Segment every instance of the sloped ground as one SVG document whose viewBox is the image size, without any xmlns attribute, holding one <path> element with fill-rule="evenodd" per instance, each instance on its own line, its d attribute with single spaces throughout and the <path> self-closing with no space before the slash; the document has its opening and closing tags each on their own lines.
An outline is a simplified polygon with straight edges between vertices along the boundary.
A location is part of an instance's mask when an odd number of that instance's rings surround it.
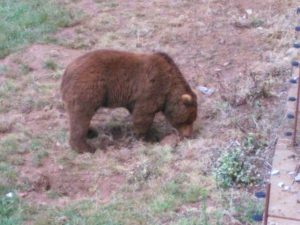
<svg viewBox="0 0 300 225">
<path fill-rule="evenodd" d="M 293 36 L 295 1 L 208 1 L 110 1 L 88 0 L 68 1 L 58 1 L 83 13 L 81 20 L 70 27 L 60 30 L 49 39 L 52 43 L 34 44 L 1 60 L 0 92 L 1 102 L 0 139 L 1 183 L 6 191 L 15 191 L 26 205 L 25 220 L 29 224 L 249 224 L 250 197 L 246 190 L 262 189 L 263 184 L 227 191 L 217 188 L 212 173 L 217 157 L 232 143 L 252 134 L 268 145 L 257 156 L 257 168 L 262 178 L 267 177 L 278 127 L 283 119 L 284 104 L 287 87 L 285 82 L 289 75 L 289 62 L 295 56 L 290 47 Z M 90 141 L 100 147 L 95 154 L 78 155 L 70 150 L 67 142 L 68 124 L 59 93 L 60 78 L 66 65 L 76 57 L 87 51 L 99 48 L 111 48 L 131 51 L 150 52 L 154 50 L 165 51 L 173 57 L 192 86 L 204 85 L 215 90 L 212 96 L 202 95 L 199 91 L 199 115 L 193 139 L 183 141 L 177 147 L 139 141 L 131 135 L 130 115 L 124 110 L 101 109 L 92 121 L 100 132 L 100 136 Z M 153 130 L 161 139 L 173 131 L 160 114 L 156 120 Z"/>
</svg>

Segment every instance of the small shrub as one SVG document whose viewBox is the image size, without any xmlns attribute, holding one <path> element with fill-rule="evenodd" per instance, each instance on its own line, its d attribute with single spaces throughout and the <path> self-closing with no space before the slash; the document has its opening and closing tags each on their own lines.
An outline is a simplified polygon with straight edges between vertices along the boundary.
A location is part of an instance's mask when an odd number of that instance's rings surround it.
<svg viewBox="0 0 300 225">
<path fill-rule="evenodd" d="M 0 97 L 3 98 L 9 98 L 13 93 L 17 91 L 17 88 L 15 84 L 12 80 L 8 80 L 8 79 L 6 80 L 1 84 L 0 89 Z"/>
<path fill-rule="evenodd" d="M 230 213 L 236 219 L 242 224 L 258 224 L 252 219 L 253 215 L 261 215 L 263 214 L 264 206 L 264 201 L 258 199 L 251 194 L 246 192 L 230 192 L 230 194 L 228 193 L 224 193 L 223 197 L 226 203 L 226 207 Z"/>
<path fill-rule="evenodd" d="M 262 215 L 263 213 L 263 202 L 256 199 L 254 199 L 249 196 L 244 196 L 234 203 L 235 217 L 240 221 L 244 223 L 253 223 L 252 216 L 255 215 Z"/>
<path fill-rule="evenodd" d="M 29 66 L 25 64 L 21 64 L 19 67 L 22 74 L 22 75 L 26 75 L 32 71 L 33 69 Z"/>
<path fill-rule="evenodd" d="M 32 159 L 32 163 L 35 167 L 39 167 L 43 165 L 43 159 L 47 158 L 49 154 L 48 153 L 48 152 L 44 150 L 42 151 L 38 151 L 34 153 Z"/>
<path fill-rule="evenodd" d="M 176 204 L 176 198 L 174 196 L 170 195 L 161 195 L 154 199 L 154 200 L 150 205 L 151 210 L 155 213 L 161 213 L 170 210 L 174 208 Z"/>
<path fill-rule="evenodd" d="M 48 69 L 49 70 L 53 70 L 53 71 L 57 70 L 58 66 L 56 62 L 55 61 L 51 59 L 47 59 L 44 63 L 44 68 Z"/>
<path fill-rule="evenodd" d="M 235 185 L 240 186 L 251 185 L 258 182 L 260 179 L 259 166 L 256 159 L 261 152 L 261 151 L 265 146 L 262 142 L 258 141 L 253 135 L 249 135 L 249 136 L 245 138 L 242 145 L 236 143 L 230 146 L 230 148 L 222 153 L 217 162 L 217 165 L 214 171 L 214 176 L 218 185 L 223 188 L 227 188 Z"/>
<path fill-rule="evenodd" d="M 253 18 L 251 22 L 251 26 L 256 28 L 259 27 L 263 26 L 264 25 L 264 21 L 261 19 L 254 17 L 256 18 Z"/>
</svg>

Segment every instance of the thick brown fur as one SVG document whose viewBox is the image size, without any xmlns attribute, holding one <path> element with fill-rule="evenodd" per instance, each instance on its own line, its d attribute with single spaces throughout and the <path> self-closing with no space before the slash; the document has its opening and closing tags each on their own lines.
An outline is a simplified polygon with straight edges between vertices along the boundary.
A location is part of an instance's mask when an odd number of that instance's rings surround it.
<svg viewBox="0 0 300 225">
<path fill-rule="evenodd" d="M 86 140 L 89 130 L 90 121 L 99 107 L 126 107 L 133 116 L 134 132 L 138 135 L 145 135 L 149 129 L 157 112 L 162 111 L 168 120 L 183 136 L 187 136 L 191 135 L 193 123 L 197 116 L 197 101 L 196 96 L 193 92 L 177 66 L 171 58 L 165 53 L 139 54 L 110 50 L 98 50 L 86 54 L 73 61 L 67 68 L 62 78 L 61 91 L 63 100 L 67 111 L 69 115 L 70 129 L 70 144 L 73 149 L 79 152 L 95 152 L 95 148 L 89 145 Z"/>
</svg>

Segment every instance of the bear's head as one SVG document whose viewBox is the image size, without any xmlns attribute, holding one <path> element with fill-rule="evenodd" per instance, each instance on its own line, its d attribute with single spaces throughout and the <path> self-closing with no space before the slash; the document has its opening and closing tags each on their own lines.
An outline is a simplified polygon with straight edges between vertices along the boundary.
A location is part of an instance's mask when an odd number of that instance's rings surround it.
<svg viewBox="0 0 300 225">
<path fill-rule="evenodd" d="M 184 137 L 190 137 L 192 134 L 193 128 L 193 124 L 197 117 L 197 98 L 196 94 L 192 91 L 188 91 L 188 92 L 176 96 L 172 96 L 172 100 L 166 104 L 166 107 L 164 113 L 167 119 L 168 119 L 172 126 L 176 128 L 181 136 Z"/>
</svg>

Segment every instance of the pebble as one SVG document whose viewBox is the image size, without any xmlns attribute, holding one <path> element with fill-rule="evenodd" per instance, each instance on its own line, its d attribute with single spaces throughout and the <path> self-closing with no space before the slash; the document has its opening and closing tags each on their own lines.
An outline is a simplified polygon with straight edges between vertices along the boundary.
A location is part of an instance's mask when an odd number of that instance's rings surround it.
<svg viewBox="0 0 300 225">
<path fill-rule="evenodd" d="M 260 192 L 256 192 L 255 195 L 257 198 L 265 198 L 266 197 L 266 193 L 262 191 L 258 191 Z"/>
<path fill-rule="evenodd" d="M 298 52 L 295 48 L 290 48 L 286 51 L 285 55 L 286 53 L 286 56 L 288 56 L 293 59 L 293 58 L 297 58 Z"/>
<path fill-rule="evenodd" d="M 254 214 L 253 216 L 252 214 L 252 219 L 257 222 L 264 220 L 263 219 L 263 215 L 258 214 Z"/>
<path fill-rule="evenodd" d="M 300 182 L 300 174 L 299 172 L 295 178 L 294 178 L 296 182 Z"/>
<path fill-rule="evenodd" d="M 225 66 L 225 67 L 231 64 L 230 63 L 230 62 L 226 62 L 222 65 Z"/>
<path fill-rule="evenodd" d="M 289 191 L 290 190 L 290 186 L 284 186 L 283 190 L 285 191 Z"/>
<path fill-rule="evenodd" d="M 252 15 L 253 11 L 252 9 L 247 9 L 245 10 L 248 15 Z"/>
<path fill-rule="evenodd" d="M 169 134 L 171 135 L 168 135 L 161 140 L 160 143 L 160 144 L 164 146 L 164 145 L 168 145 L 172 147 L 176 147 L 177 143 L 178 145 L 179 140 L 178 136 L 173 134 Z"/>
<path fill-rule="evenodd" d="M 10 192 L 6 194 L 6 197 L 11 198 L 12 198 L 14 194 L 12 193 L 14 192 Z"/>
<path fill-rule="evenodd" d="M 284 187 L 284 183 L 283 182 L 280 182 L 276 185 L 279 185 L 277 186 L 281 188 Z"/>
<path fill-rule="evenodd" d="M 18 197 L 19 196 L 22 198 L 26 197 L 28 194 L 28 192 L 22 192 L 18 193 Z"/>
<path fill-rule="evenodd" d="M 275 175 L 279 174 L 280 171 L 276 169 L 275 169 L 271 171 L 271 175 Z"/>
<path fill-rule="evenodd" d="M 202 86 L 197 86 L 197 90 L 198 90 L 202 93 L 209 96 L 213 94 L 215 90 L 211 88 L 209 88 Z"/>
</svg>

